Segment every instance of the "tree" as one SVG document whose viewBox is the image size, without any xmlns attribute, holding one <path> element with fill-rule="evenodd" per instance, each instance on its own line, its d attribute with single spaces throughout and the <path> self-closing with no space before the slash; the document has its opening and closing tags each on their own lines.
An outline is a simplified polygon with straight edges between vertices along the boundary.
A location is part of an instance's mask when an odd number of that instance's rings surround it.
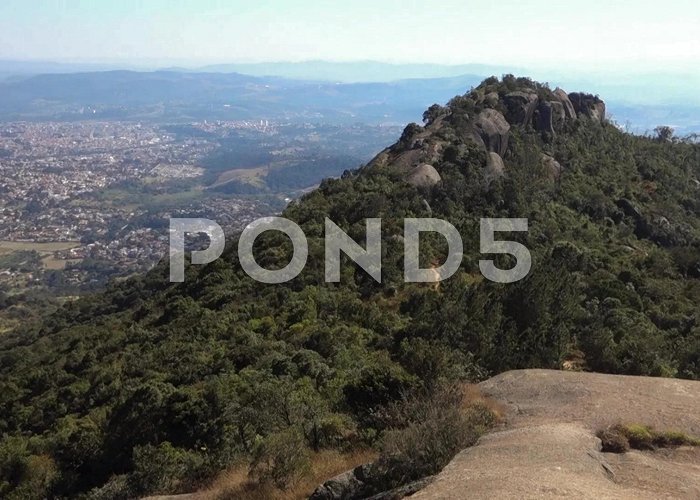
<svg viewBox="0 0 700 500">
<path fill-rule="evenodd" d="M 656 139 L 660 142 L 673 142 L 674 138 L 674 129 L 669 126 L 661 125 L 663 126 L 658 126 L 653 130 L 656 134 Z"/>
<path fill-rule="evenodd" d="M 282 432 L 271 434 L 259 443 L 255 451 L 250 471 L 251 476 L 262 482 L 269 482 L 278 488 L 283 490 L 294 484 L 308 472 L 310 466 L 308 449 L 301 434 L 297 429 L 290 428 Z"/>
<path fill-rule="evenodd" d="M 443 112 L 443 107 L 437 104 L 432 104 L 423 114 L 423 121 L 425 124 L 429 124 L 435 121 Z"/>
</svg>

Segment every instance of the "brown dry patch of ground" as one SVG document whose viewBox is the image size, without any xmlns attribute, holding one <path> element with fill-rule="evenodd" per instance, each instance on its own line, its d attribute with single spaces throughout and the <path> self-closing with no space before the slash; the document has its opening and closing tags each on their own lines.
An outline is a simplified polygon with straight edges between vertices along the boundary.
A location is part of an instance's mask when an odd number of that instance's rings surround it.
<svg viewBox="0 0 700 500">
<path fill-rule="evenodd" d="M 418 500 L 449 499 L 525 499 L 530 498 L 631 499 L 660 499 L 665 498 L 700 499 L 700 448 L 683 447 L 641 452 L 635 450 L 622 454 L 601 453 L 596 431 L 618 422 L 646 424 L 660 430 L 678 430 L 693 436 L 700 436 L 700 382 L 671 379 L 620 376 L 545 370 L 522 370 L 503 373 L 478 385 L 485 397 L 500 401 L 505 411 L 505 423 L 502 429 L 481 438 L 477 445 L 459 453 L 432 484 L 412 497 Z"/>
<path fill-rule="evenodd" d="M 377 458 L 376 452 L 369 450 L 361 450 L 350 453 L 342 453 L 330 450 L 325 450 L 312 455 L 311 471 L 301 481 L 284 491 L 275 488 L 269 485 L 261 485 L 250 481 L 248 475 L 248 466 L 244 464 L 229 469 L 221 473 L 207 488 L 195 493 L 178 495 L 153 496 L 142 500 L 299 500 L 308 498 L 317 486 L 329 478 L 359 465 L 373 461 Z"/>
<path fill-rule="evenodd" d="M 233 181 L 236 181 L 252 185 L 258 187 L 263 187 L 264 183 L 262 178 L 270 169 L 266 167 L 254 167 L 256 168 L 239 169 L 235 169 L 222 172 L 214 183 L 209 187 L 210 189 L 219 187 Z"/>
<path fill-rule="evenodd" d="M 463 395 L 462 406 L 463 410 L 467 411 L 475 405 L 482 405 L 492 412 L 498 423 L 502 423 L 504 420 L 507 413 L 507 408 L 502 403 L 491 397 L 485 395 L 478 384 L 465 384 L 462 388 Z"/>
<path fill-rule="evenodd" d="M 80 246 L 80 242 L 75 241 L 59 242 L 34 242 L 12 241 L 0 240 L 0 251 L 11 251 L 34 250 L 40 253 L 54 252 L 55 251 L 66 250 Z"/>
</svg>

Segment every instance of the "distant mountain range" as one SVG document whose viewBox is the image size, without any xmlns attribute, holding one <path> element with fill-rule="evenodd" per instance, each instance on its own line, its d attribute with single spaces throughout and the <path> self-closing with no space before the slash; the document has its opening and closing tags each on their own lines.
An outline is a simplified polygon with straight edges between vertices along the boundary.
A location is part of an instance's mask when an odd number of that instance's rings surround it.
<svg viewBox="0 0 700 500">
<path fill-rule="evenodd" d="M 199 119 L 279 119 L 334 122 L 401 123 L 420 120 L 422 110 L 432 103 L 444 103 L 453 95 L 463 93 L 487 76 L 509 73 L 531 74 L 555 87 L 589 89 L 605 98 L 612 118 L 621 125 L 636 132 L 648 131 L 661 124 L 673 126 L 679 135 L 700 131 L 700 98 L 695 90 L 700 86 L 700 75 L 690 68 L 686 74 L 647 73 L 641 74 L 586 72 L 584 67 L 575 72 L 533 70 L 493 65 L 392 64 L 368 61 L 338 63 L 325 61 L 217 64 L 196 68 L 173 67 L 165 70 L 146 65 L 132 66 L 109 64 L 36 62 L 29 61 L 0 61 L 0 120 L 31 119 L 130 119 L 172 121 Z"/>
<path fill-rule="evenodd" d="M 74 62 L 26 61 L 0 60 L 0 79 L 10 76 L 31 75 L 53 73 L 66 73 L 121 70 L 148 71 L 162 70 L 179 72 L 230 73 L 239 73 L 255 76 L 274 76 L 292 79 L 329 81 L 349 83 L 364 82 L 385 82 L 398 80 L 422 78 L 441 78 L 459 76 L 466 74 L 491 75 L 512 72 L 525 72 L 525 68 L 518 68 L 495 65 L 473 64 L 452 65 L 430 64 L 395 64 L 372 61 L 342 62 L 317 61 L 291 62 L 232 63 L 192 66 L 177 64 L 156 65 L 152 63 L 130 64 Z"/>
<path fill-rule="evenodd" d="M 210 65 L 202 67 L 197 71 L 214 72 L 234 72 L 258 76 L 279 76 L 293 79 L 335 81 L 348 83 L 367 82 L 387 82 L 410 79 L 429 79 L 459 77 L 467 74 L 478 75 L 489 75 L 516 72 L 521 73 L 526 71 L 522 68 L 513 68 L 504 66 L 477 64 L 448 65 L 432 64 L 392 64 L 373 61 L 343 62 L 313 61 L 301 62 L 243 63 Z"/>
<path fill-rule="evenodd" d="M 168 71 L 140 72 L 119 70 L 115 71 L 62 74 L 46 74 L 12 79 L 0 84 L 0 119 L 8 120 L 31 119 L 147 119 L 169 121 L 184 121 L 198 119 L 279 119 L 299 121 L 386 123 L 403 123 L 419 120 L 423 109 L 432 103 L 443 102 L 456 93 L 461 93 L 479 82 L 482 77 L 475 75 L 436 79 L 406 80 L 384 83 L 335 83 L 243 75 L 238 73 L 203 73 Z"/>
</svg>

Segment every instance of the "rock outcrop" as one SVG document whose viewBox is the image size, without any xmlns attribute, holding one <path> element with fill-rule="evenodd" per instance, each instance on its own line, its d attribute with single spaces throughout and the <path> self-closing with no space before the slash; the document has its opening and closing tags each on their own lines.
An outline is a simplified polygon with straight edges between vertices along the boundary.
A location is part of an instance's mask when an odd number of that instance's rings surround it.
<svg viewBox="0 0 700 500">
<path fill-rule="evenodd" d="M 604 121 L 606 116 L 606 107 L 604 102 L 596 96 L 591 94 L 579 93 L 571 93 L 568 96 L 577 114 L 581 114 L 600 122 Z"/>
<path fill-rule="evenodd" d="M 565 109 L 562 103 L 558 101 L 546 101 L 539 104 L 536 111 L 535 116 L 536 129 L 541 132 L 553 135 L 558 131 L 562 130 L 566 121 Z"/>
<path fill-rule="evenodd" d="M 309 498 L 309 500 L 341 500 L 362 498 L 372 494 L 374 490 L 372 486 L 368 483 L 368 475 L 370 474 L 371 464 L 365 464 L 335 476 L 316 488 Z"/>
<path fill-rule="evenodd" d="M 506 152 L 508 144 L 510 125 L 503 115 L 495 109 L 488 108 L 479 113 L 474 123 L 475 129 L 483 141 L 487 151 L 498 153 L 501 158 Z"/>
<path fill-rule="evenodd" d="M 603 453 L 596 432 L 614 423 L 642 423 L 660 430 L 676 429 L 695 436 L 700 435 L 700 381 L 545 370 L 519 370 L 503 373 L 478 385 L 483 394 L 506 405 L 506 428 L 482 437 L 476 445 L 459 453 L 431 484 L 410 498 L 418 500 L 461 499 L 575 498 L 596 500 L 617 499 L 700 498 L 700 447 L 667 449 L 656 451 L 632 451 L 623 454 Z"/>
<path fill-rule="evenodd" d="M 560 163 L 551 156 L 543 153 L 541 159 L 542 159 L 542 163 L 550 179 L 555 180 L 559 179 L 563 169 Z"/>
<path fill-rule="evenodd" d="M 489 182 L 497 178 L 505 176 L 505 165 L 503 160 L 499 154 L 490 151 L 487 155 L 487 161 L 485 175 L 487 182 Z"/>
<path fill-rule="evenodd" d="M 419 149 L 412 149 L 401 153 L 395 157 L 391 160 L 391 164 L 403 170 L 409 170 L 413 168 L 418 165 L 420 160 L 423 158 L 424 154 L 423 150 Z"/>
<path fill-rule="evenodd" d="M 440 182 L 441 178 L 439 173 L 432 165 L 426 164 L 420 164 L 410 171 L 406 179 L 409 184 L 418 187 L 430 187 Z"/>
<path fill-rule="evenodd" d="M 434 476 L 430 476 L 390 490 L 374 493 L 379 486 L 373 483 L 372 474 L 378 474 L 373 464 L 364 464 L 334 477 L 318 486 L 310 496 L 308 500 L 357 500 L 361 499 L 372 500 L 399 500 L 411 495 L 424 488 L 433 481 Z"/>
<path fill-rule="evenodd" d="M 499 100 L 499 96 L 497 92 L 489 92 L 484 98 L 484 102 L 487 106 L 492 107 L 494 107 L 498 105 Z"/>
<path fill-rule="evenodd" d="M 560 88 L 555 88 L 554 94 L 562 104 L 564 107 L 565 115 L 567 120 L 575 120 L 577 116 L 576 112 L 570 99 L 568 95 L 565 91 Z"/>
<path fill-rule="evenodd" d="M 552 91 L 546 86 L 524 79 L 498 81 L 491 79 L 465 95 L 456 98 L 446 106 L 433 105 L 424 116 L 425 126 L 414 124 L 407 126 L 400 140 L 393 146 L 384 150 L 369 163 L 369 167 L 391 167 L 403 172 L 403 178 L 416 187 L 429 187 L 441 181 L 439 170 L 442 161 L 459 162 L 458 147 L 447 147 L 457 139 L 465 150 L 470 142 L 486 153 L 486 165 L 484 175 L 487 184 L 495 179 L 508 175 L 505 167 L 512 127 L 531 128 L 539 132 L 544 141 L 549 141 L 558 134 L 565 133 L 570 123 L 583 117 L 600 122 L 605 120 L 605 103 L 596 96 L 582 93 L 567 93 L 559 87 Z M 561 164 L 553 158 L 545 155 L 542 160 L 548 177 L 553 180 L 558 179 L 563 170 Z"/>
<path fill-rule="evenodd" d="M 506 115 L 508 122 L 514 125 L 527 125 L 532 121 L 538 102 L 538 97 L 535 92 L 514 91 L 507 94 L 503 100 L 507 110 Z"/>
</svg>

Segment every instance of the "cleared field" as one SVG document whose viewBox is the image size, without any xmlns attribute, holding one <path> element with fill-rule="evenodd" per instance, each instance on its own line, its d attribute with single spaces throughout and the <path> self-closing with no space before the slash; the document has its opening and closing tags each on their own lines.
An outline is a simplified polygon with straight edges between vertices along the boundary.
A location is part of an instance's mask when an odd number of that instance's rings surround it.
<svg viewBox="0 0 700 500">
<path fill-rule="evenodd" d="M 257 168 L 243 169 L 239 169 L 229 170 L 221 173 L 214 184 L 208 187 L 211 188 L 215 188 L 233 181 L 236 181 L 252 185 L 258 187 L 264 187 L 264 182 L 262 178 L 268 171 L 269 167 L 255 167 Z"/>
<path fill-rule="evenodd" d="M 62 250 L 66 250 L 80 246 L 80 242 L 75 241 L 63 242 L 47 242 L 43 243 L 31 242 L 6 241 L 0 240 L 0 252 L 27 251 L 36 251 L 40 253 L 53 252 Z"/>
<path fill-rule="evenodd" d="M 43 268 L 49 270 L 60 270 L 65 269 L 67 262 L 76 263 L 82 259 L 71 259 L 67 260 L 55 258 L 54 252 L 75 248 L 80 246 L 80 242 L 75 241 L 63 242 L 43 242 L 45 243 L 8 241 L 0 240 L 0 255 L 7 255 L 16 252 L 37 251 L 40 255 Z"/>
<path fill-rule="evenodd" d="M 150 196 L 148 198 L 141 206 L 143 208 L 148 208 L 153 209 L 171 207 L 180 207 L 184 204 L 196 201 L 202 198 L 203 190 L 201 187 L 194 187 L 184 191 L 180 191 L 171 193 L 167 193 Z"/>
</svg>

